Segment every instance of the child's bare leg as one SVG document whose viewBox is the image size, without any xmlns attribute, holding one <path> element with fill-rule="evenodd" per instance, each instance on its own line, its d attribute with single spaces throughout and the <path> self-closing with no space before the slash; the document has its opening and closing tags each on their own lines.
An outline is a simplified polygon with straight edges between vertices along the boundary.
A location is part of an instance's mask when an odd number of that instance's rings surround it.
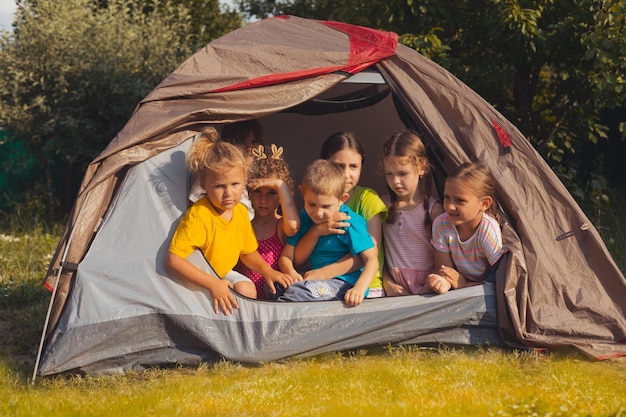
<svg viewBox="0 0 626 417">
<path fill-rule="evenodd" d="M 252 282 L 246 281 L 241 281 L 234 284 L 233 289 L 238 293 L 249 298 L 256 299 L 257 297 L 257 292 L 255 286 Z"/>
</svg>

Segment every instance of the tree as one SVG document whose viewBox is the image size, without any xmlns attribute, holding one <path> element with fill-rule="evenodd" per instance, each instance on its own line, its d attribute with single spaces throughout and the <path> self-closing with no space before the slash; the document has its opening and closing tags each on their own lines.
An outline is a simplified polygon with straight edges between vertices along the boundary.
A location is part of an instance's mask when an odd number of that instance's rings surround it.
<svg viewBox="0 0 626 417">
<path fill-rule="evenodd" d="M 22 138 L 36 159 L 41 170 L 40 178 L 47 193 L 47 206 L 54 209 L 55 201 L 61 200 L 61 212 L 66 213 L 74 197 L 78 178 L 88 162 L 96 156 L 123 126 L 137 103 L 192 52 L 186 42 L 190 32 L 189 13 L 184 7 L 170 4 L 153 3 L 153 12 L 145 12 L 142 0 L 110 0 L 103 6 L 91 0 L 30 0 L 18 2 L 14 33 L 3 32 L 0 36 L 0 126 L 12 132 L 12 138 Z M 62 185 L 54 180 L 62 176 Z M 61 166 L 64 172 L 58 175 Z"/>
<path fill-rule="evenodd" d="M 171 0 L 172 4 L 183 6 L 191 12 L 189 16 L 190 22 L 190 34 L 188 43 L 191 48 L 195 50 L 213 40 L 240 27 L 242 23 L 241 15 L 227 6 L 220 6 L 219 0 Z"/>
</svg>

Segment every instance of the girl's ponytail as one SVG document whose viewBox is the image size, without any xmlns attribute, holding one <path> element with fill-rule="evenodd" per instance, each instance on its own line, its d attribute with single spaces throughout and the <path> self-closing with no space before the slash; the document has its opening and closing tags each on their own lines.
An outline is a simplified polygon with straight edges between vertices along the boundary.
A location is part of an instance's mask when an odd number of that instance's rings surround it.
<svg viewBox="0 0 626 417">
<path fill-rule="evenodd" d="M 186 161 L 189 171 L 193 174 L 200 174 L 207 170 L 219 172 L 226 167 L 242 167 L 246 172 L 246 165 L 244 157 L 241 151 L 235 145 L 220 141 L 218 133 L 215 128 L 210 127 L 203 130 L 195 140 L 191 150 L 187 153 Z"/>
<path fill-rule="evenodd" d="M 186 160 L 188 168 L 191 173 L 198 173 L 203 167 L 206 156 L 211 152 L 211 148 L 214 146 L 218 139 L 218 134 L 216 128 L 209 127 L 202 131 L 195 140 L 191 150 L 187 155 Z"/>
</svg>

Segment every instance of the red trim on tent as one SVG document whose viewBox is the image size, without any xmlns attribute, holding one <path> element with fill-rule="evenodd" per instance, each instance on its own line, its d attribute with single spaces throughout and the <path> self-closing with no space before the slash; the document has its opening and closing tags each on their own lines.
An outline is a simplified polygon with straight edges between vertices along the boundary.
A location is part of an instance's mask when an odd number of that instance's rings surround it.
<svg viewBox="0 0 626 417">
<path fill-rule="evenodd" d="M 355 74 L 373 65 L 383 59 L 394 55 L 397 45 L 398 34 L 391 32 L 385 32 L 363 27 L 338 22 L 322 21 L 317 22 L 332 28 L 347 35 L 350 42 L 350 50 L 348 61 L 345 65 L 309 69 L 287 73 L 271 74 L 221 88 L 212 92 L 218 92 L 233 91 L 265 86 L 341 71 L 351 74 Z M 290 16 L 279 16 L 274 18 L 287 21 Z"/>
<path fill-rule="evenodd" d="M 603 360 L 619 358 L 625 356 L 626 356 L 625 354 L 619 353 L 615 353 L 617 354 L 606 355 L 602 355 L 597 357 L 596 359 L 599 360 Z"/>
<path fill-rule="evenodd" d="M 493 125 L 501 145 L 502 145 L 503 149 L 505 153 L 509 153 L 511 150 L 511 142 L 509 134 L 498 124 L 495 120 L 491 119 L 492 125 Z"/>
<path fill-rule="evenodd" d="M 322 21 L 318 22 L 333 28 L 349 36 L 350 42 L 350 55 L 348 63 L 348 67 L 360 68 L 363 64 L 368 63 L 377 62 L 387 57 L 394 55 L 397 45 L 398 35 L 393 32 L 385 32 L 364 27 L 352 25 L 340 22 Z M 355 74 L 364 68 L 362 68 L 354 72 L 346 71 Z"/>
</svg>

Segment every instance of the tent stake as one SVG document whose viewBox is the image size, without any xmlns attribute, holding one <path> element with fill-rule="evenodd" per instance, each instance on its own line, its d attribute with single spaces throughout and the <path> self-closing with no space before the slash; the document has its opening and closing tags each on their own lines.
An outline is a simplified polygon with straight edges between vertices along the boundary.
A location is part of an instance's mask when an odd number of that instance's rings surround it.
<svg viewBox="0 0 626 417">
<path fill-rule="evenodd" d="M 74 235 L 75 227 L 73 226 L 69 236 L 67 242 L 59 267 L 52 293 L 43 327 L 42 333 L 32 376 L 31 385 L 34 385 L 36 378 L 37 371 L 41 357 L 47 328 L 49 323 L 52 308 L 57 291 L 60 276 L 63 270 L 63 265 L 65 261 Z M 91 192 L 91 190 L 86 196 L 79 212 L 76 218 L 78 220 L 89 197 Z"/>
</svg>

